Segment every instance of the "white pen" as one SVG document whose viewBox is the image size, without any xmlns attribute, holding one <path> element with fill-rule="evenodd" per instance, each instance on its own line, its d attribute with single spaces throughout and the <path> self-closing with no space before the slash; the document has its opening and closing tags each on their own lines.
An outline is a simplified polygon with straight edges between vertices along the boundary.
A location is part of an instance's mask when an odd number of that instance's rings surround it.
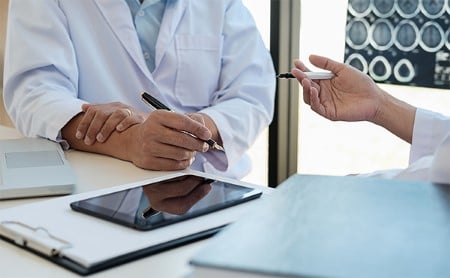
<svg viewBox="0 0 450 278">
<path fill-rule="evenodd" d="M 319 80 L 330 79 L 336 76 L 331 72 L 304 72 L 305 75 L 309 78 L 313 80 Z M 277 78 L 285 78 L 287 79 L 296 78 L 292 73 L 288 72 L 286 73 L 282 73 L 277 75 Z"/>
</svg>

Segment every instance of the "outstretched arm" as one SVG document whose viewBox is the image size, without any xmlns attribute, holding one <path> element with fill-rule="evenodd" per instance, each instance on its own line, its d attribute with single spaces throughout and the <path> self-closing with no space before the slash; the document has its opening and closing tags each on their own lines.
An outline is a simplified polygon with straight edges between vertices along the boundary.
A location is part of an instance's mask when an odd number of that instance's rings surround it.
<svg viewBox="0 0 450 278">
<path fill-rule="evenodd" d="M 291 71 L 303 88 L 303 96 L 305 103 L 309 104 L 312 110 L 326 118 L 335 121 L 369 121 L 385 128 L 394 134 L 407 142 L 411 143 L 416 108 L 394 97 L 383 90 L 367 75 L 350 66 L 325 57 L 314 55 L 310 55 L 310 62 L 317 67 L 334 73 L 335 77 L 329 80 L 311 80 L 303 73 L 310 70 L 299 60 L 294 60 L 295 68 Z"/>
</svg>

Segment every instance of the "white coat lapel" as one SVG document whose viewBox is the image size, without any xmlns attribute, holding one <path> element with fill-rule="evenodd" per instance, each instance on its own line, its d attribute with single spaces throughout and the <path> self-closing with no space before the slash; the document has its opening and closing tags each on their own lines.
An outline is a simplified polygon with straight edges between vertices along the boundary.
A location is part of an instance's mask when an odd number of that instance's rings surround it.
<svg viewBox="0 0 450 278">
<path fill-rule="evenodd" d="M 137 35 L 131 18 L 128 6 L 125 1 L 109 0 L 96 0 L 95 2 L 114 33 L 135 62 L 142 71 L 149 79 L 153 80 L 145 62 Z"/>
<path fill-rule="evenodd" d="M 157 69 L 165 53 L 169 48 L 169 46 L 174 38 L 175 33 L 187 7 L 189 0 L 167 0 L 166 8 L 164 16 L 161 25 L 156 46 L 155 61 L 155 65 Z"/>
</svg>

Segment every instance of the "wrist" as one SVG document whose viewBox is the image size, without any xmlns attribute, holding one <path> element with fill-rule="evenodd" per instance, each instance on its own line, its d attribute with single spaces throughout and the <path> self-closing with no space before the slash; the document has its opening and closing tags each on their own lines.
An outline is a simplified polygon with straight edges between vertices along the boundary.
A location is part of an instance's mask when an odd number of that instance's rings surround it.
<svg viewBox="0 0 450 278">
<path fill-rule="evenodd" d="M 390 95 L 386 92 L 384 91 L 380 88 L 378 88 L 379 90 L 377 94 L 377 98 L 375 101 L 376 105 L 375 106 L 375 112 L 373 116 L 369 121 L 377 125 L 384 127 L 386 122 L 390 120 L 391 115 L 395 100 L 395 98 Z"/>
<path fill-rule="evenodd" d="M 381 91 L 381 95 L 377 111 L 374 118 L 372 122 L 388 130 L 395 135 L 411 144 L 412 139 L 412 135 L 414 126 L 416 107 L 413 106 L 401 100 L 394 97 L 386 92 Z"/>
<path fill-rule="evenodd" d="M 127 129 L 126 131 L 122 132 L 122 136 L 124 136 L 123 147 L 123 159 L 130 162 L 135 163 L 135 155 L 136 151 L 135 148 L 137 139 L 139 142 L 140 135 L 140 128 L 142 124 L 136 124 Z"/>
</svg>

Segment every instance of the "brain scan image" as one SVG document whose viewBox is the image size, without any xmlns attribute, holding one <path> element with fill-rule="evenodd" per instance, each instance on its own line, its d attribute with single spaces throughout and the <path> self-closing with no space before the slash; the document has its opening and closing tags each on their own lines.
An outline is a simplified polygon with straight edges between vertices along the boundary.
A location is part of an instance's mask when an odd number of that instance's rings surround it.
<svg viewBox="0 0 450 278">
<path fill-rule="evenodd" d="M 383 83 L 404 85 L 421 86 L 446 89 L 450 88 L 450 0 L 349 0 L 348 6 L 345 45 L 344 62 L 370 75 L 376 82 Z"/>
</svg>

